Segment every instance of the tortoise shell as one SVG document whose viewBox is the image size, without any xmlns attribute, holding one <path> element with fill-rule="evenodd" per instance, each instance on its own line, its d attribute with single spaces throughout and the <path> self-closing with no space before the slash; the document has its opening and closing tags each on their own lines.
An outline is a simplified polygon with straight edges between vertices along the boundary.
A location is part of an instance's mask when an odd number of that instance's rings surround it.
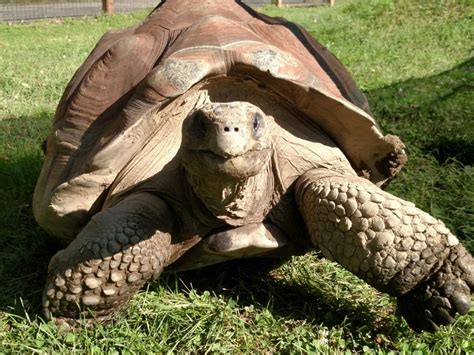
<svg viewBox="0 0 474 355">
<path fill-rule="evenodd" d="M 56 111 L 52 132 L 47 141 L 47 154 L 34 199 L 37 206 L 53 204 L 58 191 L 72 185 L 84 187 L 89 197 L 82 209 L 89 214 L 103 202 L 107 190 L 119 173 L 142 146 L 147 134 L 146 123 L 152 111 L 156 113 L 204 79 L 216 77 L 250 77 L 284 100 L 307 119 L 317 123 L 337 144 L 348 158 L 356 172 L 381 185 L 397 174 L 404 162 L 403 144 L 394 136 L 384 137 L 371 114 L 366 99 L 342 64 L 307 32 L 297 25 L 280 18 L 273 18 L 258 13 L 239 1 L 166 0 L 161 2 L 140 25 L 121 30 L 114 30 L 106 33 L 68 84 Z M 121 158 L 109 160 L 111 150 Z M 143 128 L 133 130 L 139 123 Z"/>
</svg>

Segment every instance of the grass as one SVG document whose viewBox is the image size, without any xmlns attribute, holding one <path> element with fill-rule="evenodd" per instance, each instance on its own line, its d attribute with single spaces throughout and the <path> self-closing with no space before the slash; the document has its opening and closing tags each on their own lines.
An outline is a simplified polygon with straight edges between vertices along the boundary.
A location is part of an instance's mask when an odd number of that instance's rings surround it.
<svg viewBox="0 0 474 355">
<path fill-rule="evenodd" d="M 144 17 L 144 12 L 129 15 L 56 21 L 41 21 L 24 24 L 0 24 L 0 195 L 0 353 L 25 352 L 196 352 L 299 352 L 430 353 L 451 353 L 474 352 L 474 312 L 459 318 L 455 324 L 434 334 L 415 334 L 395 314 L 394 300 L 377 292 L 336 265 L 320 259 L 313 253 L 276 264 L 260 261 L 235 262 L 186 273 L 167 275 L 134 298 L 129 308 L 117 316 L 113 323 L 68 332 L 42 320 L 40 313 L 40 299 L 48 261 L 55 249 L 47 243 L 46 235 L 36 226 L 31 213 L 32 191 L 41 166 L 40 146 L 49 129 L 56 105 L 67 82 L 105 30 L 132 25 Z M 406 144 L 410 160 L 398 179 L 389 187 L 390 191 L 415 203 L 446 222 L 470 250 L 474 253 L 474 174 L 473 161 L 474 153 L 472 29 L 473 6 L 466 2 L 445 2 L 377 0 L 369 1 L 343 1 L 333 8 L 280 9 L 271 7 L 262 10 L 268 14 L 283 16 L 302 24 L 345 63 L 367 95 L 374 114 L 385 132 L 401 135 Z"/>
<path fill-rule="evenodd" d="M 50 0 L 0 0 L 0 4 L 9 5 L 27 5 L 46 4 L 50 4 L 55 3 L 53 4 L 62 3 L 71 3 L 78 2 L 77 0 L 55 0 L 54 2 Z M 97 0 L 80 0 L 82 1 L 78 1 L 82 3 L 93 2 L 97 2 Z"/>
</svg>

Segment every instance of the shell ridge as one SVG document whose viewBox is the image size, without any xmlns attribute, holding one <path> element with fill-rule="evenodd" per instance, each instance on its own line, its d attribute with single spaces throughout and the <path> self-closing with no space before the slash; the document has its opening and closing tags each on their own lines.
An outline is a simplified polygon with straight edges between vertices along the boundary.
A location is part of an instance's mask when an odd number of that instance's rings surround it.
<svg viewBox="0 0 474 355">
<path fill-rule="evenodd" d="M 303 44 L 306 49 L 323 69 L 327 72 L 344 98 L 350 101 L 370 115 L 370 109 L 364 94 L 358 89 L 354 81 L 347 70 L 345 69 L 337 58 L 318 42 L 304 29 L 300 26 L 283 18 L 274 18 L 257 12 L 247 5 L 238 0 L 239 5 L 255 18 L 270 26 L 282 26 L 288 30 L 294 37 L 298 41 Z M 333 67 L 337 68 L 336 72 Z M 320 53 L 324 50 L 324 54 Z"/>
</svg>

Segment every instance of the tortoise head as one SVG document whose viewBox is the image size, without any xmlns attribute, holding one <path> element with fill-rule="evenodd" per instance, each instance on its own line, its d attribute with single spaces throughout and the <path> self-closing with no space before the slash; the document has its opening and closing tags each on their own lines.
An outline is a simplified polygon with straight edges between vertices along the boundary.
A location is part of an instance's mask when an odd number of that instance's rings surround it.
<svg viewBox="0 0 474 355">
<path fill-rule="evenodd" d="M 258 174 L 269 161 L 272 153 L 271 142 L 271 129 L 273 118 L 264 114 L 258 107 L 246 102 L 233 102 L 229 103 L 212 103 L 204 105 L 191 113 L 183 123 L 183 138 L 181 150 L 182 161 L 187 171 L 194 175 L 211 178 L 217 175 L 232 179 L 244 179 Z"/>
</svg>

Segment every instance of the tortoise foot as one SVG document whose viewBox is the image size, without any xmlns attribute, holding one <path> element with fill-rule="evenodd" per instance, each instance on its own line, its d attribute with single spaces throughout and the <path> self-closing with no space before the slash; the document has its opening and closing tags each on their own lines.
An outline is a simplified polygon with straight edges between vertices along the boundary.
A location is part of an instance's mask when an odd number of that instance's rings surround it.
<svg viewBox="0 0 474 355">
<path fill-rule="evenodd" d="M 368 181 L 352 175 L 343 175 L 327 169 L 315 169 L 302 176 L 296 186 L 297 202 L 305 221 L 313 243 L 323 252 L 324 256 L 337 262 L 381 291 L 399 297 L 400 311 L 412 328 L 418 330 L 436 331 L 437 326 L 452 323 L 456 313 L 463 314 L 468 312 L 470 305 L 470 296 L 474 281 L 474 267 L 473 258 L 450 232 L 443 223 L 417 208 L 412 204 L 383 191 Z"/>
<path fill-rule="evenodd" d="M 430 277 L 428 281 L 419 285 L 415 288 L 402 296 L 398 297 L 398 306 L 399 312 L 405 319 L 411 328 L 418 332 L 423 331 L 433 332 L 437 330 L 439 325 L 445 325 L 452 324 L 455 320 L 454 318 L 457 313 L 464 315 L 469 312 L 471 304 L 471 291 L 474 287 L 473 283 L 474 275 L 474 259 L 467 252 L 463 246 L 460 245 L 454 248 L 440 270 Z"/>
<path fill-rule="evenodd" d="M 55 320 L 56 324 L 73 326 L 77 324 L 86 325 L 109 318 L 114 312 L 124 306 L 128 301 L 148 280 L 157 278 L 165 265 L 169 255 L 170 236 L 156 230 L 164 213 L 157 212 L 164 204 L 155 197 L 148 199 L 146 195 L 139 195 L 135 198 L 130 199 L 96 215 L 72 243 L 65 249 L 58 252 L 50 261 L 48 278 L 43 296 L 43 307 L 46 318 Z"/>
</svg>

